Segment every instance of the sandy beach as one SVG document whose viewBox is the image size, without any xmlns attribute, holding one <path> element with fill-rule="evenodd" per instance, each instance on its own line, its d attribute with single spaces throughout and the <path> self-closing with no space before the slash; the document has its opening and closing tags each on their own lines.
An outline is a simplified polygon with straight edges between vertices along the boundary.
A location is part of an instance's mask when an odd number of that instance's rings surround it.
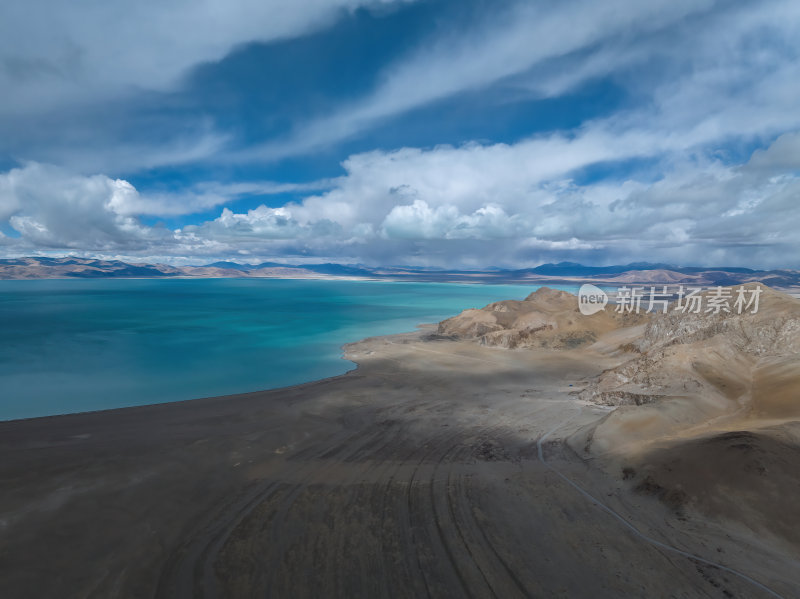
<svg viewBox="0 0 800 599">
<path fill-rule="evenodd" d="M 593 378 L 626 359 L 596 344 L 587 349 L 557 352 L 541 349 L 515 351 L 438 337 L 429 325 L 409 334 L 369 339 L 345 347 L 359 369 L 339 377 L 274 391 L 110 411 L 0 423 L 0 573 L 5 597 L 747 597 L 796 596 L 800 583 L 797 544 L 761 536 L 734 519 L 707 518 L 691 509 L 677 513 L 668 501 L 631 484 L 616 461 L 582 455 L 575 443 L 613 410 L 582 400 L 577 393 Z"/>
</svg>

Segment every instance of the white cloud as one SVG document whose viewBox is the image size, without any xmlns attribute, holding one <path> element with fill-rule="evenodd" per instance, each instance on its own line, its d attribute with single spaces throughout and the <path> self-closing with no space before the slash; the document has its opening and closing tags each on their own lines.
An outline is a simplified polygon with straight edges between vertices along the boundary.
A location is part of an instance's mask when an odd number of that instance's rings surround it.
<svg viewBox="0 0 800 599">
<path fill-rule="evenodd" d="M 349 105 L 335 107 L 331 115 L 299 125 L 293 136 L 239 151 L 233 148 L 234 138 L 203 119 L 174 138 L 151 146 L 100 140 L 83 146 L 70 137 L 68 148 L 54 142 L 35 151 L 35 155 L 82 172 L 128 172 L 168 165 L 217 160 L 227 163 L 269 160 L 302 154 L 362 132 L 382 121 L 450 96 L 495 85 L 525 88 L 536 97 L 557 96 L 590 79 L 608 76 L 636 100 L 627 109 L 566 134 L 617 146 L 600 159 L 614 160 L 617 156 L 654 155 L 660 151 L 692 152 L 744 137 L 765 142 L 800 125 L 795 101 L 800 93 L 800 4 L 791 0 L 767 0 L 757 3 L 728 3 L 709 0 L 607 1 L 572 0 L 555 3 L 518 2 L 497 7 L 467 28 L 442 27 L 394 64 L 387 65 L 373 90 Z M 331 22 L 340 11 L 381 3 L 369 0 L 309 0 L 301 5 L 243 0 L 218 6 L 216 2 L 164 4 L 150 0 L 130 6 L 121 21 L 112 7 L 51 4 L 52 0 L 32 0 L 48 18 L 31 19 L 32 4 L 5 4 L 0 11 L 0 85 L 7 90 L 0 111 L 41 111 L 40 102 L 68 105 L 73 90 L 81 99 L 101 100 L 136 89 L 168 89 L 182 72 L 198 63 L 223 57 L 235 44 L 249 40 L 272 40 L 299 35 Z M 195 206 L 221 205 L 210 197 L 195 197 Z M 621 150 L 622 139 L 636 146 Z M 560 150 L 555 135 L 550 147 Z"/>
<path fill-rule="evenodd" d="M 143 224 L 139 216 L 154 214 L 161 216 L 196 212 L 251 194 L 263 195 L 329 187 L 334 182 L 326 181 L 297 184 L 278 184 L 270 182 L 251 182 L 236 184 L 198 183 L 193 192 L 152 196 L 140 194 L 129 182 L 101 175 L 83 176 L 49 164 L 30 163 L 0 174 L 0 223 L 15 231 L 18 236 L 4 239 L 4 245 L 17 252 L 48 250 L 121 251 L 150 253 L 161 252 L 175 256 L 183 254 L 235 253 L 253 246 L 267 251 L 275 240 L 292 245 L 299 239 L 307 238 L 315 244 L 340 235 L 340 225 L 322 218 L 307 222 L 298 222 L 287 207 L 271 208 L 263 206 L 240 214 L 223 207 L 220 217 L 197 226 L 191 225 L 175 231 Z"/>
<path fill-rule="evenodd" d="M 223 158 L 231 161 L 284 157 L 341 140 L 396 115 L 458 93 L 498 84 L 521 87 L 538 96 L 557 95 L 595 76 L 609 76 L 629 94 L 625 108 L 567 131 L 548 132 L 512 143 L 473 143 L 359 153 L 344 160 L 342 178 L 310 183 L 251 182 L 230 184 L 200 183 L 176 193 L 140 193 L 124 181 L 100 175 L 85 177 L 33 163 L 0 175 L 0 222 L 21 234 L 2 243 L 33 248 L 122 248 L 165 256 L 237 254 L 348 257 L 374 262 L 462 265 L 523 264 L 560 257 L 614 260 L 717 261 L 761 266 L 798 265 L 800 256 L 795 239 L 800 225 L 797 198 L 800 193 L 800 45 L 800 4 L 790 0 L 767 0 L 762 3 L 586 1 L 519 5 L 465 31 L 444 33 L 388 68 L 376 88 L 360 100 L 300 129 L 294 137 Z M 200 19 L 174 57 L 168 53 L 175 41 L 162 30 L 173 8 L 155 11 L 155 43 L 141 54 L 111 58 L 143 24 L 135 19 L 122 27 L 120 43 L 112 39 L 100 58 L 97 42 L 111 34 L 89 36 L 88 58 L 75 57 L 76 72 L 44 63 L 23 44 L 19 52 L 28 57 L 31 80 L 10 93 L 24 95 L 62 71 L 66 87 L 80 81 L 79 70 L 98 61 L 97 80 L 119 89 L 152 76 L 152 86 L 168 86 L 176 73 L 201 56 L 220 56 L 234 39 L 288 35 L 316 26 L 352 1 L 315 1 L 306 17 L 293 7 L 257 35 L 260 7 L 248 24 L 237 9 L 224 18 L 242 19 L 204 40 L 210 3 L 195 18 L 175 9 L 175 19 Z M 132 168 L 225 155 L 226 137 L 203 128 L 157 153 L 126 148 L 102 158 L 93 172 L 107 172 L 99 164 L 133 164 Z M 143 226 L 139 215 L 175 216 L 214 209 L 221 210 L 218 219 L 173 231 Z M 285 193 L 312 193 L 301 202 L 236 212 L 228 204 L 241 197 Z M 627 174 L 587 181 L 583 168 L 605 164 Z M 76 164 L 93 165 L 92 151 L 74 150 Z M 103 74 L 111 63 L 128 68 L 114 79 Z M 733 152 L 765 144 L 746 161 Z M 150 64 L 151 53 L 166 56 L 165 65 Z M 58 35 L 41 50 L 53 54 Z M 648 161 L 639 171 L 627 162 Z"/>
<path fill-rule="evenodd" d="M 142 225 L 136 215 L 146 211 L 147 201 L 127 182 L 102 176 L 83 177 L 37 163 L 0 175 L 0 203 L 8 225 L 20 234 L 20 239 L 4 238 L 5 248 L 111 250 L 177 256 L 323 256 L 374 263 L 408 263 L 445 266 L 520 266 L 556 257 L 575 260 L 666 261 L 693 263 L 715 261 L 754 266 L 792 266 L 800 262 L 800 251 L 795 243 L 800 217 L 795 205 L 800 194 L 800 165 L 794 160 L 800 136 L 793 133 L 784 135 L 743 165 L 728 165 L 713 157 L 672 158 L 660 166 L 664 176 L 654 182 L 632 178 L 583 183 L 570 179 L 570 171 L 602 156 L 625 154 L 612 140 L 544 138 L 507 145 L 502 144 L 376 152 L 351 156 L 345 163 L 347 174 L 335 180 L 286 187 L 267 182 L 204 186 L 225 198 L 240 193 L 333 186 L 324 193 L 278 207 L 261 206 L 241 213 L 223 207 L 218 218 L 174 231 Z"/>
<path fill-rule="evenodd" d="M 237 136 L 210 115 L 175 110 L 173 92 L 181 92 L 193 68 L 221 60 L 238 47 L 254 42 L 272 42 L 299 37 L 330 26 L 347 13 L 362 8 L 376 10 L 417 0 L 305 0 L 293 3 L 280 0 L 140 0 L 136 2 L 77 0 L 68 4 L 57 0 L 27 0 L 0 4 L 0 158 L 57 164 L 80 172 L 130 173 L 159 167 L 196 163 L 223 155 L 232 149 Z"/>
<path fill-rule="evenodd" d="M 800 125 L 796 104 L 800 89 L 800 4 L 791 0 L 777 0 L 729 5 L 712 1 L 652 2 L 575 0 L 544 5 L 519 2 L 511 10 L 481 22 L 477 29 L 440 36 L 385 71 L 377 88 L 370 94 L 318 120 L 303 125 L 288 139 L 277 140 L 227 155 L 229 160 L 274 160 L 307 153 L 361 133 L 387 119 L 447 97 L 500 83 L 525 88 L 535 97 L 556 97 L 589 80 L 609 76 L 638 100 L 630 107 L 582 126 L 578 135 L 637 138 L 643 156 L 667 149 L 685 152 L 743 137 L 765 141 Z"/>
<path fill-rule="evenodd" d="M 616 137 L 593 132 L 573 139 L 558 135 L 526 140 L 513 145 L 503 144 L 482 145 L 473 143 L 461 147 L 441 146 L 428 150 L 409 148 L 386 152 L 376 151 L 352 156 L 342 163 L 347 175 L 341 178 L 337 187 L 323 195 L 310 197 L 292 210 L 302 218 L 309 220 L 315 217 L 329 218 L 349 227 L 364 220 L 379 224 L 394 206 L 411 204 L 420 199 L 433 208 L 450 204 L 469 214 L 493 204 L 513 213 L 533 202 L 547 202 L 553 199 L 539 187 L 544 183 L 563 176 L 573 170 L 603 160 L 617 160 L 647 152 L 657 153 L 660 147 L 643 148 L 635 135 Z"/>
<path fill-rule="evenodd" d="M 760 170 L 766 173 L 800 172 L 800 132 L 790 132 L 780 136 L 768 148 L 757 150 L 753 155 L 747 166 L 747 170 Z"/>
<path fill-rule="evenodd" d="M 340 11 L 392 3 L 392 0 L 307 0 L 291 3 L 275 0 L 208 0 L 201 2 L 186 0 L 142 0 L 130 3 L 77 0 L 67 3 L 50 0 L 28 0 L 24 2 L 5 2 L 0 5 L 0 87 L 5 91 L 1 111 L 8 114 L 30 113 L 85 100 L 108 99 L 137 89 L 164 90 L 176 85 L 180 75 L 196 64 L 220 59 L 235 45 L 253 41 L 269 41 L 297 36 L 330 23 Z"/>
<path fill-rule="evenodd" d="M 676 151 L 660 166 L 665 175 L 655 182 L 632 179 L 579 184 L 570 179 L 571 171 L 601 158 L 625 158 L 627 149 L 640 156 L 635 136 L 618 140 L 593 134 L 569 140 L 557 137 L 529 140 L 513 145 L 469 145 L 459 148 L 445 146 L 425 151 L 416 149 L 353 156 L 345 163 L 347 174 L 335 189 L 292 206 L 293 213 L 309 219 L 323 215 L 347 228 L 367 220 L 382 231 L 382 244 L 413 257 L 415 248 L 430 252 L 441 265 L 468 257 L 483 261 L 483 265 L 523 262 L 536 251 L 582 252 L 597 250 L 624 260 L 661 259 L 695 263 L 711 257 L 755 265 L 792 265 L 800 261 L 800 252 L 791 241 L 800 229 L 800 213 L 793 209 L 800 183 L 798 169 L 776 175 L 774 168 L 766 168 L 772 157 L 781 157 L 779 167 L 785 168 L 799 137 L 794 133 L 779 138 L 769 149 L 755 153 L 752 160 L 742 165 L 727 165 L 713 157 L 696 156 L 680 160 Z M 491 250 L 492 240 L 504 239 L 498 250 Z M 465 245 L 457 240 L 475 242 Z"/>
<path fill-rule="evenodd" d="M 126 214 L 127 204 L 137 201 L 137 192 L 128 182 L 99 175 L 86 177 L 70 173 L 57 167 L 31 163 L 0 175 L 0 206 L 4 206 L 8 225 L 20 234 L 19 245 L 40 248 L 112 249 L 118 247 L 142 248 L 162 236 L 158 230 L 142 226 L 136 219 Z"/>
<path fill-rule="evenodd" d="M 244 238 L 269 239 L 294 239 L 304 234 L 303 228 L 292 216 L 291 212 L 286 207 L 270 208 L 262 205 L 257 208 L 238 215 L 225 207 L 220 217 L 199 227 L 192 226 L 185 228 L 185 232 L 196 234 L 219 240 L 239 239 Z"/>
<path fill-rule="evenodd" d="M 437 37 L 401 62 L 387 69 L 374 93 L 328 117 L 304 126 L 289 140 L 268 143 L 257 149 L 245 151 L 242 155 L 269 159 L 299 154 L 349 137 L 384 119 L 459 93 L 481 88 L 559 57 L 625 36 L 632 31 L 643 33 L 665 28 L 690 15 L 704 12 L 715 3 L 711 0 L 663 0 L 644 2 L 625 0 L 606 0 L 602 2 L 587 0 L 572 0 L 553 4 L 518 2 L 508 10 L 499 10 L 492 17 L 481 21 L 478 28 Z M 538 92 L 562 93 L 567 86 L 597 75 L 597 71 L 583 70 L 584 78 L 567 80 L 561 71 L 549 73 L 547 79 L 535 85 Z"/>
<path fill-rule="evenodd" d="M 402 205 L 393 207 L 382 223 L 381 229 L 385 237 L 395 239 L 498 239 L 516 237 L 526 227 L 518 218 L 508 216 L 500 206 L 492 204 L 479 208 L 469 215 L 463 215 L 455 205 L 440 205 L 433 209 L 423 200 L 416 200 L 410 205 Z"/>
<path fill-rule="evenodd" d="M 124 205 L 117 206 L 117 211 L 122 214 L 135 215 L 174 216 L 198 213 L 247 197 L 292 193 L 300 193 L 328 189 L 336 185 L 336 179 L 325 179 L 303 183 L 282 183 L 270 181 L 252 181 L 236 183 L 199 182 L 180 192 L 165 192 L 153 191 L 143 194 L 137 193 L 128 198 Z"/>
</svg>

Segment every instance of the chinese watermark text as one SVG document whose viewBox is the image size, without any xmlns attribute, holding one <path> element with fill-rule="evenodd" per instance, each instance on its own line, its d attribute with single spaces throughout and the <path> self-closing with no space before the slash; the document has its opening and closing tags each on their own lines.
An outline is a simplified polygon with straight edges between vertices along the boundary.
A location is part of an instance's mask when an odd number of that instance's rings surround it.
<svg viewBox="0 0 800 599">
<path fill-rule="evenodd" d="M 760 285 L 750 288 L 740 286 L 737 290 L 720 286 L 709 288 L 707 293 L 700 287 L 694 287 L 662 285 L 663 286 L 623 286 L 617 289 L 615 312 L 623 314 L 627 313 L 656 312 L 665 313 L 669 311 L 685 313 L 714 315 L 724 313 L 732 314 L 757 313 L 759 308 L 759 298 L 763 290 Z M 592 284 L 584 284 L 579 291 L 579 310 L 587 316 L 604 309 L 608 301 L 608 295 L 602 290 Z"/>
</svg>

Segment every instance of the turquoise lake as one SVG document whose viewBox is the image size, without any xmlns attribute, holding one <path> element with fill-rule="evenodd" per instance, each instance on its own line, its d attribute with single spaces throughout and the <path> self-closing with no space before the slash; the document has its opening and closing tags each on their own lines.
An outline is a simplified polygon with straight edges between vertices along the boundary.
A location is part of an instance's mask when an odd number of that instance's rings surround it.
<svg viewBox="0 0 800 599">
<path fill-rule="evenodd" d="M 275 388 L 342 374 L 356 366 L 342 359 L 341 345 L 366 337 L 410 331 L 418 324 L 436 322 L 471 307 L 479 307 L 501 299 L 522 299 L 539 286 L 532 286 L 267 279 L 134 280 L 58 280 L 0 281 L 0 420 L 4 420 L 150 404 Z"/>
</svg>

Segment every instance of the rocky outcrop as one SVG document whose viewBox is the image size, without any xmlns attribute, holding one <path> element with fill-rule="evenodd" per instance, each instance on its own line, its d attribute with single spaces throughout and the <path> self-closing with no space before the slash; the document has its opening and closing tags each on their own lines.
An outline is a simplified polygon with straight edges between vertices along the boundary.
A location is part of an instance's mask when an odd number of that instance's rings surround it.
<svg viewBox="0 0 800 599">
<path fill-rule="evenodd" d="M 649 322 L 641 339 L 637 345 L 638 349 L 643 352 L 673 344 L 690 344 L 703 341 L 721 335 L 725 337 L 727 343 L 738 351 L 755 356 L 775 355 L 800 352 L 800 302 L 792 297 L 772 289 L 762 284 L 752 283 L 742 286 L 726 288 L 733 300 L 739 287 L 745 288 L 748 299 L 753 291 L 760 289 L 758 312 L 753 313 L 752 308 L 742 310 L 741 314 L 730 303 L 730 312 L 722 311 L 715 314 L 702 311 L 698 313 L 683 312 L 672 309 L 666 314 L 657 314 Z M 712 293 L 707 291 L 701 295 L 705 305 Z"/>
<path fill-rule="evenodd" d="M 734 307 L 729 311 L 692 313 L 675 310 L 673 303 L 667 313 L 654 315 L 647 324 L 642 337 L 629 347 L 639 355 L 617 367 L 606 371 L 579 394 L 582 399 L 606 405 L 629 405 L 631 396 L 652 397 L 680 397 L 702 394 L 707 398 L 713 396 L 729 400 L 738 400 L 751 393 L 753 371 L 759 360 L 768 357 L 800 354 L 800 301 L 760 284 L 759 311 L 743 310 L 741 314 Z M 738 287 L 726 288 L 735 299 Z M 744 289 L 749 292 L 759 284 L 747 284 Z M 702 298 L 707 299 L 712 292 L 705 292 Z"/>
<path fill-rule="evenodd" d="M 438 334 L 455 338 L 475 340 L 484 345 L 508 348 L 545 347 L 557 349 L 569 349 L 593 343 L 601 334 L 620 327 L 644 322 L 647 316 L 634 314 L 620 315 L 610 309 L 590 316 L 579 313 L 577 297 L 565 291 L 542 287 L 521 301 L 513 300 L 496 302 L 481 309 L 470 309 L 439 324 Z"/>
</svg>

